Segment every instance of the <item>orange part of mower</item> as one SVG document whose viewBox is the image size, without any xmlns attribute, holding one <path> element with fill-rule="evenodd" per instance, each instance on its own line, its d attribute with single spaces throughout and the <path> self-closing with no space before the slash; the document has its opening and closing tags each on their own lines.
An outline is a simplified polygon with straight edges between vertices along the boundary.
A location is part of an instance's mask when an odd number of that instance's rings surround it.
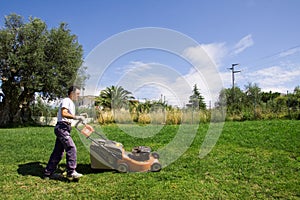
<svg viewBox="0 0 300 200">
<path fill-rule="evenodd" d="M 128 152 L 124 149 L 122 144 L 108 139 L 100 133 L 96 132 L 92 126 L 83 123 L 84 126 L 81 130 L 78 126 L 79 122 L 75 126 L 79 132 L 92 141 L 90 147 L 90 151 L 91 167 L 94 169 L 115 169 L 121 172 L 147 172 L 149 171 L 156 172 L 160 171 L 162 167 L 159 161 L 159 154 L 150 151 L 152 150 L 148 147 L 142 146 L 134 147 L 132 152 Z M 100 139 L 95 139 L 90 136 L 94 133 L 100 137 Z"/>
</svg>

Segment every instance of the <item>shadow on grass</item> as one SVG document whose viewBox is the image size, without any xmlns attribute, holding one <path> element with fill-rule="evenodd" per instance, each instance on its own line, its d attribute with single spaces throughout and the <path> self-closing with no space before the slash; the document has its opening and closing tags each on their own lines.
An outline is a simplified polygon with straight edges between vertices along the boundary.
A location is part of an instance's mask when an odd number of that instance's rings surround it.
<svg viewBox="0 0 300 200">
<path fill-rule="evenodd" d="M 44 168 L 41 162 L 29 162 L 31 163 L 21 164 L 19 165 L 18 168 L 17 172 L 22 175 L 25 176 L 29 175 L 33 176 L 37 176 L 38 177 L 43 178 L 43 172 Z"/>
<path fill-rule="evenodd" d="M 29 176 L 27 175 L 43 178 L 43 174 L 46 164 L 47 163 L 37 162 L 31 162 L 27 163 L 18 165 L 18 169 L 17 170 L 18 174 L 20 174 L 24 176 Z M 102 173 L 109 172 L 115 172 L 115 170 L 93 169 L 90 166 L 90 164 L 78 164 L 77 167 L 76 171 L 85 175 L 90 174 Z M 62 173 L 65 171 L 62 169 L 66 169 L 66 165 L 64 164 L 60 164 L 57 169 L 56 173 Z"/>
</svg>

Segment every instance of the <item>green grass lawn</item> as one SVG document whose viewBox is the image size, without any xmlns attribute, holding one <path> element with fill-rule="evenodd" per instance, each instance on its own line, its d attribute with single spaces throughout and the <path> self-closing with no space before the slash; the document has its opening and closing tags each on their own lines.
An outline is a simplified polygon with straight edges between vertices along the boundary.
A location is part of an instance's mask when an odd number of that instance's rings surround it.
<svg viewBox="0 0 300 200">
<path fill-rule="evenodd" d="M 55 138 L 53 132 L 53 127 L 31 127 L 11 129 L 0 129 L 0 183 L 1 187 L 0 199 L 181 199 L 185 198 L 190 199 L 300 199 L 300 121 L 251 121 L 247 122 L 226 122 L 222 133 L 214 149 L 203 159 L 199 159 L 199 150 L 208 128 L 208 124 L 201 124 L 194 140 L 189 149 L 177 160 L 157 173 L 118 173 L 114 171 L 94 171 L 90 169 L 89 153 L 81 141 L 77 131 L 73 130 L 73 135 L 78 151 L 78 171 L 86 175 L 78 182 L 69 182 L 54 180 L 42 180 L 42 173 L 53 147 Z M 150 138 L 133 138 L 123 132 L 116 126 L 111 125 L 102 127 L 102 131 L 111 139 L 121 142 L 127 150 L 138 145 L 150 146 L 154 150 L 161 148 L 171 141 L 179 126 L 162 126 L 160 132 Z M 65 158 L 59 166 L 62 171 L 65 166 Z"/>
</svg>

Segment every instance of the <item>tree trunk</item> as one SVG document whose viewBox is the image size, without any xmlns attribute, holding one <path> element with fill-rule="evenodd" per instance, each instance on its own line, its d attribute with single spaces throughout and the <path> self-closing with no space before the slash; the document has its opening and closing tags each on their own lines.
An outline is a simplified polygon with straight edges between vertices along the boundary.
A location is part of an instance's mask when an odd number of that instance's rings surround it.
<svg viewBox="0 0 300 200">
<path fill-rule="evenodd" d="M 2 103 L 0 110 L 1 110 L 0 115 L 0 127 L 5 127 L 13 125 L 22 125 L 26 123 L 33 122 L 32 118 L 31 117 L 31 110 L 27 104 L 19 105 L 18 103 L 14 104 L 11 103 L 11 101 L 6 101 Z"/>
<path fill-rule="evenodd" d="M 27 104 L 22 104 L 24 105 L 21 105 L 19 109 L 18 109 L 16 113 L 13 117 L 13 124 L 21 124 L 21 125 L 26 123 L 33 122 L 33 121 L 31 117 L 31 110 Z"/>
<path fill-rule="evenodd" d="M 5 127 L 15 125 L 22 125 L 25 123 L 32 122 L 31 115 L 31 111 L 29 107 L 30 98 L 31 94 L 27 93 L 27 95 L 24 95 L 24 90 L 19 96 L 17 90 L 10 89 L 12 90 L 4 90 L 5 97 L 4 97 L 3 101 L 0 105 L 0 127 Z"/>
<path fill-rule="evenodd" d="M 11 100 L 6 97 L 5 98 L 1 105 L 0 110 L 1 110 L 0 115 L 0 127 L 4 127 L 9 125 L 13 123 L 13 120 L 14 112 L 12 108 L 13 107 L 12 104 Z"/>
</svg>

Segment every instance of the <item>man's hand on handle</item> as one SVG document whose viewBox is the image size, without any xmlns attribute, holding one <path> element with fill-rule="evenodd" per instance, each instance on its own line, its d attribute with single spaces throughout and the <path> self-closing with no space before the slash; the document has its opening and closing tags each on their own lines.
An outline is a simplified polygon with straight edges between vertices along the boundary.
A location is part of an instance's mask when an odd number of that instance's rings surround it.
<svg viewBox="0 0 300 200">
<path fill-rule="evenodd" d="M 74 116 L 75 121 L 76 120 L 83 121 L 85 120 L 85 117 L 83 116 Z"/>
</svg>

